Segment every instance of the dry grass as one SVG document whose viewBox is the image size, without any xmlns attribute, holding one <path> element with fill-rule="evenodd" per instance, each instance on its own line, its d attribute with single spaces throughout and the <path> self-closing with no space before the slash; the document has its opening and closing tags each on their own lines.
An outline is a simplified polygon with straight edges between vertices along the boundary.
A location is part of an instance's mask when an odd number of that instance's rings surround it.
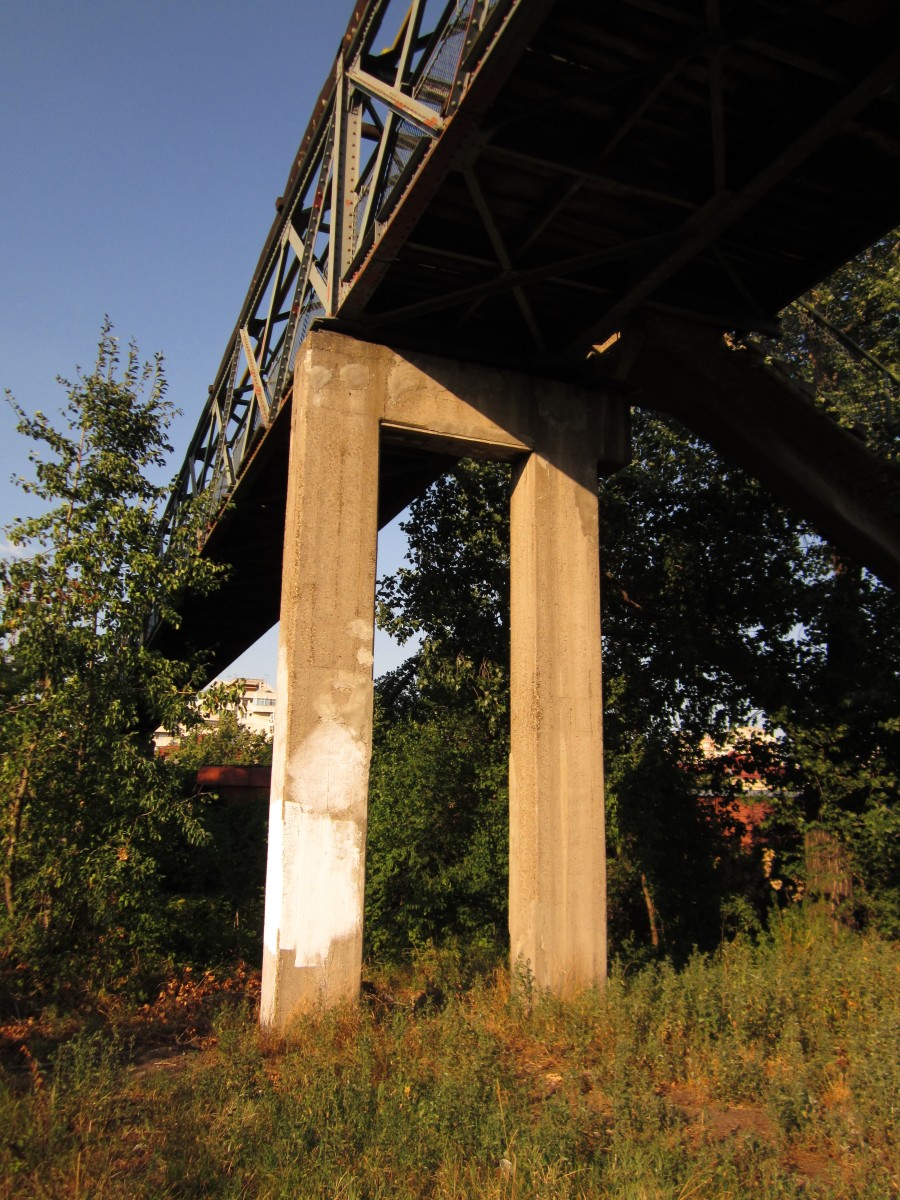
<svg viewBox="0 0 900 1200">
<path fill-rule="evenodd" d="M 61 1038 L 43 1060 L 28 1027 L 6 1032 L 26 1046 L 24 1071 L 7 1072 L 0 1107 L 0 1197 L 341 1197 L 350 1200 L 380 1197 L 608 1197 L 689 1200 L 759 1197 L 886 1198 L 900 1193 L 897 1127 L 900 946 L 794 920 L 763 946 L 731 945 L 712 961 L 697 959 L 679 974 L 665 967 L 611 980 L 605 994 L 588 993 L 569 1005 L 514 989 L 503 971 L 460 989 L 458 961 L 431 961 L 429 983 L 378 978 L 361 1005 L 298 1022 L 284 1043 L 265 1044 L 255 1030 L 252 999 L 240 998 L 250 979 L 218 988 L 210 977 L 184 992 L 183 980 L 148 1010 Z"/>
</svg>

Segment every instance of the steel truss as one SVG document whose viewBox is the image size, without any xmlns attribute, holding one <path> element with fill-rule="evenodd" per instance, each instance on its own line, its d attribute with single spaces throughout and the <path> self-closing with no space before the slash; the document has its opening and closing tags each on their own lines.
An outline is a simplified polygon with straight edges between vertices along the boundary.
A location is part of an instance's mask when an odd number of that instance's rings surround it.
<svg viewBox="0 0 900 1200">
<path fill-rule="evenodd" d="M 894 134 L 900 72 L 900 19 L 892 0 L 874 0 L 857 10 L 836 0 L 704 0 L 624 0 L 593 13 L 588 0 L 360 0 L 305 135 L 273 225 L 165 513 L 166 541 L 186 502 L 203 497 L 214 525 L 289 395 L 296 352 L 314 322 L 325 321 L 363 336 L 409 339 L 435 353 L 465 336 L 467 351 L 479 361 L 478 337 L 489 329 L 491 345 L 480 359 L 569 374 L 625 327 L 637 310 L 778 338 L 778 311 L 896 218 L 895 190 L 885 184 L 900 152 Z M 843 164 L 848 153 L 865 185 L 850 191 Z"/>
<path fill-rule="evenodd" d="M 335 317 L 362 265 L 458 106 L 519 0 L 449 0 L 439 9 L 434 0 L 415 0 L 400 14 L 395 0 L 370 0 L 358 8 L 295 161 L 286 195 L 278 201 L 278 214 L 164 514 L 164 549 L 186 503 L 203 496 L 212 522 L 226 505 L 254 452 L 288 395 L 297 351 L 315 319 Z"/>
</svg>

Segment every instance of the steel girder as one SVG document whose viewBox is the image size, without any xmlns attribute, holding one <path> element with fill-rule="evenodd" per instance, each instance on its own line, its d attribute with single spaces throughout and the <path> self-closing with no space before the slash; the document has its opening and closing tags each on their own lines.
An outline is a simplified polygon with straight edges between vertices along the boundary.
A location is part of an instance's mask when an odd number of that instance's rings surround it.
<svg viewBox="0 0 900 1200">
<path fill-rule="evenodd" d="M 590 0 L 445 0 L 360 0 L 300 147 L 280 207 L 179 476 L 165 520 L 171 530 L 185 502 L 204 496 L 213 523 L 255 459 L 288 394 L 296 351 L 314 321 L 433 353 L 452 353 L 565 377 L 584 373 L 588 354 L 591 379 L 603 384 L 608 357 L 592 353 L 647 310 L 741 332 L 778 334 L 777 310 L 900 218 L 900 207 L 885 180 L 899 153 L 893 135 L 900 70 L 900 21 L 890 0 L 875 0 L 858 11 L 835 0 L 744 0 L 732 6 L 683 0 L 624 0 L 596 11 Z M 849 152 L 863 183 L 849 193 L 842 165 Z"/>
<path fill-rule="evenodd" d="M 500 34 L 523 0 L 450 0 L 437 12 L 433 0 L 414 0 L 401 14 L 393 0 L 371 0 L 358 6 L 304 138 L 248 294 L 178 476 L 164 518 L 164 547 L 185 503 L 203 497 L 211 523 L 221 511 L 290 390 L 295 354 L 315 319 L 335 317 L 353 283 L 406 194 L 420 164 L 433 149 L 450 116 L 457 110 Z M 388 37 L 388 48 L 374 51 Z"/>
</svg>

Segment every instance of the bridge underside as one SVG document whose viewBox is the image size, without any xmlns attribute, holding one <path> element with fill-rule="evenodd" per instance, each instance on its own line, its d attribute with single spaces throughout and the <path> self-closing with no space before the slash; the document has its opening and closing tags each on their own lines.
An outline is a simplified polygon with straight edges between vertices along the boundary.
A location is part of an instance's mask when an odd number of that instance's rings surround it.
<svg viewBox="0 0 900 1200">
<path fill-rule="evenodd" d="M 360 0 L 299 151 L 182 474 L 185 496 L 231 479 L 206 552 L 234 567 L 229 581 L 212 601 L 185 604 L 181 631 L 158 630 L 155 644 L 179 654 L 191 645 L 209 654 L 211 673 L 222 669 L 278 619 L 290 399 L 287 333 L 298 307 L 313 323 L 365 340 L 622 392 L 634 403 L 666 409 L 757 473 L 840 546 L 890 582 L 900 577 L 892 523 L 898 507 L 897 476 L 809 414 L 756 372 L 702 351 L 705 368 L 683 352 L 688 324 L 721 330 L 776 332 L 778 310 L 899 221 L 900 10 L 893 0 L 742 1 L 735 5 L 689 0 L 491 0 L 473 59 L 454 83 L 419 79 L 377 28 L 386 0 Z M 385 445 L 378 519 L 383 524 L 454 460 Z M 333 216 L 339 205 L 361 206 L 371 177 L 337 169 L 379 138 L 404 167 L 368 225 Z M 596 353 L 609 338 L 634 327 L 668 329 L 624 367 L 621 353 Z M 404 105 L 422 115 L 422 96 L 430 96 L 434 129 L 396 118 Z M 253 372 L 270 391 L 266 420 L 255 410 Z M 392 87 L 403 102 L 389 118 L 378 96 Z M 754 378 L 769 401 L 757 408 L 750 399 Z"/>
<path fill-rule="evenodd" d="M 333 320 L 355 336 L 471 359 L 560 375 L 582 372 L 587 353 L 641 308 L 734 330 L 769 330 L 785 305 L 900 221 L 896 181 L 899 159 L 897 78 L 900 73 L 900 12 L 890 0 L 860 4 L 754 0 L 732 5 L 674 0 L 629 0 L 599 5 L 593 0 L 530 0 L 511 15 L 493 61 L 488 61 L 417 172 L 408 205 L 400 204 L 347 285 Z"/>
<path fill-rule="evenodd" d="M 676 320 L 657 320 L 641 326 L 619 344 L 620 376 L 612 389 L 621 399 L 672 414 L 769 487 L 837 548 L 895 587 L 900 585 L 900 470 L 869 452 L 856 438 L 829 419 L 792 380 L 768 366 L 750 349 L 736 349 L 712 330 Z M 190 647 L 206 653 L 211 679 L 279 620 L 292 404 L 285 403 L 238 489 L 233 506 L 220 519 L 207 541 L 206 552 L 231 566 L 228 581 L 213 595 L 184 604 L 180 630 L 160 629 L 154 645 L 177 654 Z M 468 451 L 466 445 L 400 443 L 383 431 L 381 441 L 377 518 L 380 529 Z M 595 386 L 598 403 L 605 392 Z"/>
</svg>

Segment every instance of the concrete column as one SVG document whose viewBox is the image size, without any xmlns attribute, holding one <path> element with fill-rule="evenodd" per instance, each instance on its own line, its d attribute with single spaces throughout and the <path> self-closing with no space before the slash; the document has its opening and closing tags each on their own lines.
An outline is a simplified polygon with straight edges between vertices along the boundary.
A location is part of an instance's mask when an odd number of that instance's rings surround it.
<svg viewBox="0 0 900 1200">
<path fill-rule="evenodd" d="M 557 392 L 553 407 L 538 402 L 533 453 L 520 466 L 511 499 L 511 744 L 510 767 L 510 909 L 511 961 L 527 964 L 537 985 L 564 997 L 606 977 L 606 913 L 602 735 L 597 442 L 589 433 L 591 413 L 583 398 L 572 394 L 565 403 Z"/>
<path fill-rule="evenodd" d="M 358 996 L 361 968 L 365 841 L 373 694 L 372 670 L 378 482 L 378 414 L 366 356 L 341 353 L 334 340 L 311 337 L 297 361 L 294 388 L 281 612 L 276 725 L 270 809 L 261 1024 L 283 1030 L 294 1012 Z"/>
</svg>

